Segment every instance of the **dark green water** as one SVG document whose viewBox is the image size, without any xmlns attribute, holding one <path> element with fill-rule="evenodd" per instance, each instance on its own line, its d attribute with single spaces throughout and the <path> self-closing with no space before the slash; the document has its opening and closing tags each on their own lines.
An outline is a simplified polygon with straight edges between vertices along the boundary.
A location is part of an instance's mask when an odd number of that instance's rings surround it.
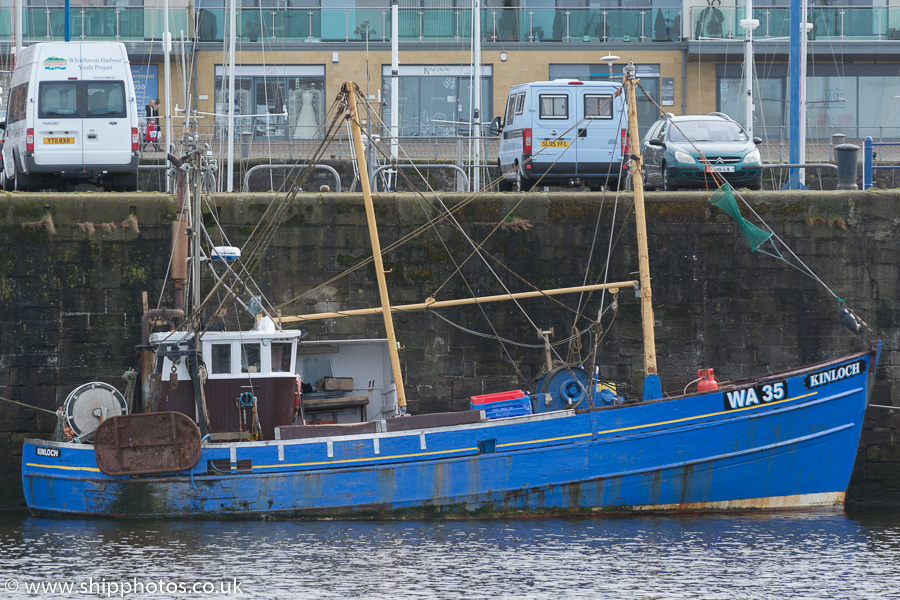
<svg viewBox="0 0 900 600">
<path fill-rule="evenodd" d="M 482 598 L 535 599 L 603 598 L 668 599 L 900 599 L 900 510 L 883 509 L 876 511 L 742 515 L 638 517 L 582 519 L 356 522 L 197 522 L 70 520 L 34 519 L 23 513 L 0 513 L 0 600 L 27 598 L 74 598 L 97 597 L 158 598 L 227 597 L 297 599 L 368 598 L 478 599 Z"/>
</svg>

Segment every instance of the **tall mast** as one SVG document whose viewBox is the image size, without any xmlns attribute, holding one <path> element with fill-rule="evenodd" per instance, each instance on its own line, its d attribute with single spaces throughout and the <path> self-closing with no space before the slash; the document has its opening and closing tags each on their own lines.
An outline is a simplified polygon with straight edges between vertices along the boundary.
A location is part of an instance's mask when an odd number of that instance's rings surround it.
<svg viewBox="0 0 900 600">
<path fill-rule="evenodd" d="M 629 114 L 629 132 L 631 160 L 631 170 L 634 192 L 635 218 L 637 233 L 641 308 L 644 352 L 644 365 L 645 377 L 643 393 L 643 400 L 662 398 L 661 386 L 657 371 L 651 285 L 649 269 L 649 259 L 643 189 L 642 170 L 642 159 L 640 152 L 635 88 L 639 81 L 636 77 L 636 70 L 632 61 L 625 68 L 624 81 Z"/>
<path fill-rule="evenodd" d="M 481 38 L 482 34 L 481 25 L 481 0 L 473 0 L 473 38 L 472 42 L 473 60 L 472 105 L 472 124 L 470 128 L 470 141 L 473 151 L 472 155 L 473 167 L 471 180 L 472 184 L 472 191 L 477 192 L 481 190 L 480 173 L 481 154 L 480 150 L 482 130 L 481 125 L 482 63 Z"/>
<path fill-rule="evenodd" d="M 753 93 L 754 54 L 753 49 L 753 31 L 759 25 L 759 21 L 752 18 L 752 0 L 746 0 L 745 13 L 745 18 L 740 20 L 739 25 L 745 30 L 744 41 L 744 73 L 745 95 L 745 130 L 752 141 L 753 136 L 753 114 L 754 110 Z"/>
<path fill-rule="evenodd" d="M 365 157 L 360 126 L 360 121 L 357 110 L 356 99 L 359 93 L 358 87 L 353 81 L 348 81 L 342 86 L 342 91 L 346 96 L 350 113 L 350 125 L 354 144 L 360 183 L 364 199 L 375 269 L 379 290 L 382 312 L 389 345 L 389 351 L 393 376 L 397 391 L 398 403 L 401 413 L 405 413 L 406 403 L 405 392 L 399 360 L 398 347 L 391 314 L 391 307 L 386 285 L 385 274 L 381 253 L 380 243 L 378 235 L 367 167 L 365 163 Z"/>
</svg>

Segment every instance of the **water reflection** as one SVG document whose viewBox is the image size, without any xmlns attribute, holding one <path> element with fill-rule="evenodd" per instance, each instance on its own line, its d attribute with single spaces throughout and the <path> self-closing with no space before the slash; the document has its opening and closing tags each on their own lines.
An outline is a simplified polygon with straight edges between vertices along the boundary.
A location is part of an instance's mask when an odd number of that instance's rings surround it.
<svg viewBox="0 0 900 600">
<path fill-rule="evenodd" d="M 161 582 L 190 586 L 197 582 L 239 582 L 239 592 L 226 597 L 283 598 L 435 598 L 439 599 L 674 598 L 885 598 L 894 596 L 900 568 L 900 519 L 888 510 L 839 513 L 802 513 L 758 515 L 678 516 L 580 519 L 356 522 L 197 522 L 50 520 L 0 513 L 0 583 L 14 577 L 19 589 L 7 588 L 0 600 L 37 597 L 25 591 L 25 583 L 73 582 L 72 593 L 53 593 L 52 597 L 82 597 L 85 583 Z M 125 593 L 125 597 L 184 598 L 187 593 L 146 593 Z M 109 596 L 107 586 L 91 595 Z"/>
</svg>

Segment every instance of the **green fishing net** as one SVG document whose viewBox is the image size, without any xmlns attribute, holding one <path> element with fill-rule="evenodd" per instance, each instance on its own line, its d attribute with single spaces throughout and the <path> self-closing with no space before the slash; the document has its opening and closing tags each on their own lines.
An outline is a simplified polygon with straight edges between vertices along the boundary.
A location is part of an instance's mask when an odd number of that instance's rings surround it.
<svg viewBox="0 0 900 600">
<path fill-rule="evenodd" d="M 774 234 L 763 230 L 749 222 L 741 215 L 739 208 L 735 200 L 733 190 L 729 184 L 725 183 L 714 193 L 710 199 L 710 203 L 718 208 L 736 220 L 743 234 L 747 239 L 750 244 L 752 251 L 756 251 Z"/>
</svg>

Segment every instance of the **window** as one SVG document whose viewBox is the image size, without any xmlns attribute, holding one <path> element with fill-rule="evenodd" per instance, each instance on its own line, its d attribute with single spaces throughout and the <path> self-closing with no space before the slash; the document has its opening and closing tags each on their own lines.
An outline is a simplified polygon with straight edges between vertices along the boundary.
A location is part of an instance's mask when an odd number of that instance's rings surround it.
<svg viewBox="0 0 900 600">
<path fill-rule="evenodd" d="M 568 95 L 547 95 L 543 94 L 539 96 L 540 118 L 545 119 L 568 119 Z"/>
<path fill-rule="evenodd" d="M 511 125 L 514 119 L 514 112 L 516 101 L 515 102 L 516 96 L 514 95 L 510 95 L 507 108 L 505 120 L 505 125 Z"/>
<path fill-rule="evenodd" d="M 25 111 L 28 88 L 28 83 L 26 82 L 12 88 L 10 95 L 8 111 L 8 123 L 13 123 L 25 119 Z"/>
<path fill-rule="evenodd" d="M 515 110 L 516 114 L 523 114 L 526 93 L 522 92 L 517 95 L 516 104 L 516 108 Z"/>
<path fill-rule="evenodd" d="M 243 65 L 236 69 L 234 97 L 233 101 L 236 133 L 253 133 L 255 138 L 276 140 L 297 139 L 319 139 L 324 133 L 323 124 L 330 99 L 325 97 L 324 67 L 315 65 L 287 65 L 267 67 L 252 65 Z M 215 98 L 217 115 L 216 120 L 216 135 L 219 140 L 227 137 L 228 85 L 225 69 L 221 66 L 216 66 Z"/>
<path fill-rule="evenodd" d="M 259 373 L 261 369 L 261 360 L 260 345 L 257 343 L 245 343 L 241 345 L 241 373 Z"/>
<path fill-rule="evenodd" d="M 123 81 L 89 81 L 83 83 L 87 93 L 87 112 L 86 117 L 116 117 L 121 118 L 126 117 L 125 92 Z"/>
<path fill-rule="evenodd" d="M 584 102 L 585 118 L 592 119 L 612 119 L 612 99 L 611 95 L 585 95 Z"/>
<path fill-rule="evenodd" d="M 467 124 L 473 120 L 472 102 L 473 68 L 468 65 L 400 65 L 399 76 L 399 136 L 449 136 L 469 135 L 471 126 Z M 482 89 L 479 119 L 482 123 L 489 122 L 493 113 L 492 67 L 484 64 L 482 71 Z M 392 89 L 390 65 L 382 68 L 382 122 L 391 123 L 390 113 Z"/>
<path fill-rule="evenodd" d="M 78 98 L 77 81 L 59 81 L 55 82 L 41 82 L 39 90 L 39 118 L 53 118 L 80 117 L 78 107 L 77 96 Z"/>
<path fill-rule="evenodd" d="M 211 374 L 231 374 L 231 344 L 212 344 L 211 349 Z"/>
<path fill-rule="evenodd" d="M 47 81 L 40 83 L 38 112 L 40 118 L 68 118 L 111 117 L 122 118 L 127 117 L 124 81 Z"/>
<path fill-rule="evenodd" d="M 289 372 L 291 367 L 292 351 L 293 344 L 281 342 L 273 342 L 271 346 L 271 363 L 273 372 Z"/>
</svg>

